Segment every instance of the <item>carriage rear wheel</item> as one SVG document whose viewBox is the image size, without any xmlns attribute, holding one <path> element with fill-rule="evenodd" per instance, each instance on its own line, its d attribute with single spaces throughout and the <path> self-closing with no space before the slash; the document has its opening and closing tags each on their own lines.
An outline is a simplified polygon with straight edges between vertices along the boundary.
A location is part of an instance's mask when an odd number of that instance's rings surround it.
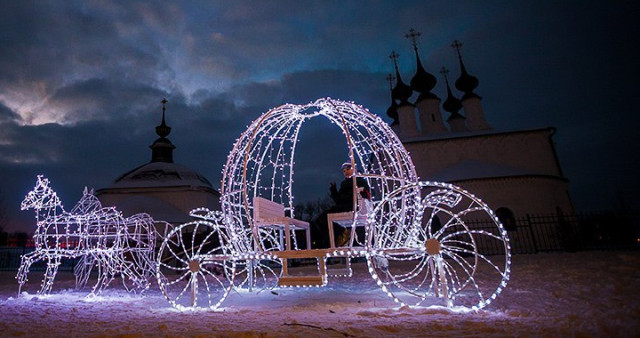
<svg viewBox="0 0 640 338">
<path fill-rule="evenodd" d="M 157 259 L 157 278 L 159 287 L 172 305 L 181 310 L 193 308 L 203 308 L 216 309 L 225 299 L 233 286 L 233 280 L 235 272 L 235 261 L 231 260 L 226 232 L 215 223 L 201 220 L 183 224 L 175 228 L 167 235 L 160 248 Z"/>
<path fill-rule="evenodd" d="M 493 301 L 505 287 L 510 275 L 510 247 L 506 231 L 489 207 L 477 197 L 458 187 L 446 183 L 430 182 L 421 182 L 398 189 L 383 203 L 378 210 L 390 210 L 392 215 L 387 217 L 376 227 L 377 233 L 369 232 L 371 248 L 368 263 L 370 272 L 379 285 L 397 302 L 404 305 L 428 306 L 433 305 L 452 306 L 476 310 L 484 307 Z M 405 200 L 413 198 L 414 202 L 405 204 L 403 209 L 398 209 L 399 196 L 404 196 Z"/>
</svg>

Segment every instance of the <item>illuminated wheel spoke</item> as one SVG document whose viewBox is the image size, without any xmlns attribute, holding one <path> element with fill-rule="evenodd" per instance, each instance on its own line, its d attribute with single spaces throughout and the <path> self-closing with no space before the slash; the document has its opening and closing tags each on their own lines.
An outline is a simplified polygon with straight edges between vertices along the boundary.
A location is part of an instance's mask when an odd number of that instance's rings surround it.
<svg viewBox="0 0 640 338">
<path fill-rule="evenodd" d="M 226 281 L 226 278 L 221 279 L 213 273 L 206 269 L 204 269 L 200 271 L 197 273 L 201 274 L 203 279 L 207 277 L 203 274 L 205 274 L 211 278 L 211 280 L 215 281 L 218 286 L 223 287 Z M 208 283 L 206 283 L 207 287 L 208 289 Z"/>
<path fill-rule="evenodd" d="M 212 222 L 204 221 L 195 221 L 180 225 L 172 230 L 162 244 L 158 253 L 157 272 L 158 283 L 163 293 L 172 305 L 181 310 L 192 308 L 217 308 L 227 296 L 232 287 L 235 270 L 235 263 L 227 264 L 222 260 L 230 255 L 227 242 L 221 239 L 228 237 L 220 234 L 221 228 Z"/>
<path fill-rule="evenodd" d="M 202 250 L 205 246 L 206 245 L 211 243 L 211 237 L 214 237 L 214 235 L 219 232 L 210 231 L 212 232 L 208 232 L 204 239 L 203 239 L 199 245 L 197 245 L 198 249 L 197 250 L 194 254 L 194 256 L 201 256 L 202 252 Z M 193 241 L 195 242 L 195 233 L 197 232 L 194 232 L 194 237 Z M 212 252 L 207 252 L 204 254 L 209 254 Z M 217 238 L 221 241 L 223 240 L 219 238 Z M 194 247 L 196 246 L 195 244 Z"/>
<path fill-rule="evenodd" d="M 188 267 L 177 267 L 171 266 L 165 263 L 161 262 L 159 264 L 162 268 L 170 270 L 179 271 L 187 271 L 189 270 Z"/>
<path fill-rule="evenodd" d="M 170 254 L 168 257 L 175 259 L 188 266 L 188 260 L 183 259 L 184 256 L 179 255 L 170 245 L 166 245 L 165 248 L 168 252 Z"/>
<path fill-rule="evenodd" d="M 189 274 L 185 274 L 185 276 L 189 276 L 187 283 L 183 284 L 182 290 L 176 295 L 174 300 L 175 302 L 179 302 L 184 294 L 188 290 L 193 286 L 193 282 L 194 274 L 192 273 L 187 273 Z"/>
<path fill-rule="evenodd" d="M 189 255 L 189 251 L 186 247 L 184 243 L 184 237 L 183 239 L 184 234 L 182 233 L 182 229 L 186 228 L 184 227 L 180 227 L 179 230 L 180 230 L 180 234 L 178 236 L 178 240 L 179 246 L 177 249 L 183 253 L 184 253 L 185 256 L 187 261 L 190 261 L 193 254 Z M 179 249 L 181 248 L 182 250 Z"/>
<path fill-rule="evenodd" d="M 478 198 L 451 184 L 432 182 L 420 182 L 402 187 L 391 193 L 376 208 L 375 212 L 382 210 L 396 215 L 382 219 L 383 224 L 376 224 L 376 240 L 367 240 L 377 246 L 370 247 L 371 251 L 394 249 L 398 252 L 414 250 L 421 240 L 425 248 L 421 257 L 412 256 L 408 261 L 389 257 L 386 267 L 374 263 L 379 257 L 373 255 L 368 259 L 371 274 L 391 297 L 401 304 L 426 306 L 441 305 L 478 309 L 488 305 L 505 287 L 510 275 L 510 247 L 506 232 L 491 210 Z M 401 204 L 395 196 L 403 196 L 410 202 Z"/>
<path fill-rule="evenodd" d="M 196 236 L 198 233 L 199 223 L 196 223 L 195 227 L 192 232 L 190 249 L 191 251 L 191 257 L 196 257 L 194 249 L 196 247 L 195 242 Z M 209 236 L 214 232 L 210 232 L 206 235 Z M 201 243 L 201 245 L 205 243 L 204 239 Z"/>
<path fill-rule="evenodd" d="M 186 277 L 191 275 L 192 274 L 188 271 L 186 272 L 176 279 L 172 280 L 173 281 L 168 281 L 163 284 L 167 285 L 172 285 L 177 284 L 184 280 Z"/>
<path fill-rule="evenodd" d="M 278 279 L 280 278 L 282 271 L 282 264 L 280 260 L 270 259 L 256 259 L 254 260 L 248 260 L 243 262 L 244 267 L 239 272 L 236 277 L 237 282 L 237 287 L 245 289 L 259 291 L 275 289 L 278 285 Z"/>
</svg>

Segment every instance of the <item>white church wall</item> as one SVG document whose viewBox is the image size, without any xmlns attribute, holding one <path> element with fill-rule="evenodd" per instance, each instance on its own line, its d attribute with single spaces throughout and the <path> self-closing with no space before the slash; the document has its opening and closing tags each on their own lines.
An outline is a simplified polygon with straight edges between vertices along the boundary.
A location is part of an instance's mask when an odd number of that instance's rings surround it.
<svg viewBox="0 0 640 338">
<path fill-rule="evenodd" d="M 558 207 L 565 215 L 574 212 L 568 193 L 568 181 L 552 177 L 523 176 L 525 177 L 509 177 L 451 182 L 475 194 L 488 204 L 494 211 L 502 207 L 510 209 L 516 218 L 523 217 L 527 215 L 540 215 L 555 214 Z"/>
<path fill-rule="evenodd" d="M 538 130 L 505 133 L 483 134 L 461 137 L 453 137 L 442 139 L 419 141 L 403 144 L 410 153 L 415 164 L 418 175 L 423 179 L 433 179 L 437 176 L 442 176 L 447 170 L 465 161 L 474 160 L 501 166 L 506 170 L 510 168 L 514 174 L 518 172 L 522 173 L 543 175 L 562 176 L 549 138 L 553 131 L 552 127 Z M 455 177 L 459 179 L 476 177 Z"/>
</svg>

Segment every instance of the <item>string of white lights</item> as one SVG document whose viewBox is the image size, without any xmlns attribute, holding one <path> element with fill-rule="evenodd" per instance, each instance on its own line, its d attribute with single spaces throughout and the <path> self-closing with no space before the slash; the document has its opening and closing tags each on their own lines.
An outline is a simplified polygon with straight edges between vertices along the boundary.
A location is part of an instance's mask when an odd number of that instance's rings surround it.
<svg viewBox="0 0 640 338">
<path fill-rule="evenodd" d="M 109 285 L 116 276 L 120 275 L 127 290 L 147 290 L 150 285 L 149 278 L 155 269 L 155 251 L 156 233 L 152 218 L 146 214 L 139 214 L 126 218 L 113 207 L 104 208 L 91 190 L 84 189 L 83 196 L 70 212 L 66 212 L 56 193 L 49 185 L 48 179 L 38 174 L 35 188 L 27 194 L 21 205 L 22 210 L 35 209 L 37 227 L 34 236 L 35 251 L 22 256 L 21 264 L 16 277 L 20 292 L 27 281 L 31 265 L 42 260 L 46 261 L 46 268 L 39 292 L 47 295 L 51 290 L 62 259 L 79 259 L 74 268 L 77 288 L 85 287 L 93 271 L 97 270 L 98 279 L 91 292 L 96 295 Z"/>
<path fill-rule="evenodd" d="M 326 259 L 332 257 L 366 257 L 369 270 L 377 285 L 400 305 L 444 305 L 476 310 L 489 305 L 506 286 L 510 273 L 510 247 L 507 233 L 489 207 L 477 197 L 458 187 L 447 183 L 418 181 L 411 158 L 391 128 L 378 117 L 355 103 L 323 98 L 305 105 L 286 104 L 270 110 L 251 123 L 235 142 L 222 171 L 221 212 L 198 207 L 189 214 L 197 220 L 177 226 L 166 235 L 155 260 L 148 258 L 155 239 L 142 215 L 125 219 L 113 208 L 104 208 L 85 191 L 86 197 L 69 213 L 64 212 L 57 196 L 48 186 L 48 180 L 38 177 L 38 186 L 24 199 L 23 208 L 31 207 L 37 210 L 36 252 L 25 256 L 17 277 L 21 287 L 26 281 L 26 273 L 33 262 L 46 258 L 48 265 L 41 292 L 50 291 L 61 258 L 82 257 L 76 268 L 77 284 L 85 285 L 94 266 L 99 272 L 99 280 L 93 292 L 101 291 L 118 273 L 122 273 L 138 287 L 154 272 L 161 290 L 173 306 L 182 310 L 193 308 L 218 308 L 232 290 L 262 290 L 277 287 L 293 251 L 296 257 L 316 258 L 319 278 L 282 284 L 295 287 L 324 286 L 327 282 Z M 371 189 L 372 209 L 362 221 L 355 198 L 352 228 L 365 227 L 365 242 L 356 241 L 360 247 L 345 247 L 312 253 L 301 246 L 292 228 L 287 235 L 280 226 L 258 226 L 254 219 L 255 197 L 267 199 L 284 209 L 285 216 L 293 217 L 295 199 L 293 195 L 295 158 L 300 131 L 304 123 L 316 117 L 326 118 L 343 133 L 349 161 L 358 169 L 352 180 L 355 193 L 357 177 L 366 180 Z M 292 238 L 290 248 L 283 245 L 283 236 Z"/>
<path fill-rule="evenodd" d="M 419 182 L 406 185 L 389 195 L 376 209 L 393 210 L 377 224 L 367 229 L 369 237 L 375 237 L 369 242 L 374 244 L 368 256 L 369 269 L 376 282 L 397 302 L 404 305 L 452 305 L 475 310 L 490 304 L 505 287 L 510 275 L 510 246 L 506 231 L 489 207 L 477 197 L 454 185 L 436 182 Z M 392 211 L 405 208 L 404 217 L 416 217 L 411 221 Z M 401 240 L 404 235 L 410 235 L 405 241 Z M 400 200 L 397 195 L 404 196 Z M 428 246 L 435 245 L 435 249 Z"/>
<path fill-rule="evenodd" d="M 455 186 L 436 182 L 419 182 L 409 155 L 386 123 L 355 103 L 326 98 L 304 105 L 286 104 L 272 109 L 251 123 L 235 142 L 222 171 L 221 215 L 200 209 L 191 214 L 218 224 L 214 230 L 224 233 L 229 243 L 224 246 L 230 262 L 237 263 L 236 278 L 238 288 L 271 288 L 281 275 L 283 262 L 277 256 L 283 249 L 277 228 L 256 227 L 253 221 L 253 198 L 262 197 L 282 205 L 290 216 L 295 201 L 292 192 L 294 180 L 295 153 L 300 129 L 304 122 L 316 117 L 323 117 L 342 130 L 350 160 L 358 169 L 357 177 L 366 179 L 371 189 L 374 208 L 364 225 L 366 233 L 364 246 L 360 249 L 346 248 L 327 252 L 326 257 L 367 257 L 371 274 L 381 288 L 400 304 L 425 305 L 436 302 L 475 309 L 487 306 L 504 287 L 509 276 L 510 250 L 506 233 L 489 208 L 474 196 Z M 469 223 L 470 217 L 489 220 L 489 227 L 478 229 Z M 498 246 L 498 257 L 484 254 L 485 249 Z M 294 238 L 292 250 L 301 250 L 292 231 L 289 235 Z M 460 292 L 469 287 L 471 297 Z M 319 272 L 321 260 L 317 259 Z"/>
<path fill-rule="evenodd" d="M 169 232 L 158 251 L 156 276 L 158 284 L 162 292 L 173 306 L 181 310 L 193 308 L 206 308 L 215 309 L 223 302 L 231 290 L 236 272 L 236 264 L 232 254 L 233 250 L 230 244 L 230 239 L 223 223 L 223 217 L 220 213 L 201 208 L 191 212 L 191 216 L 197 216 L 198 220 L 179 225 Z"/>
</svg>

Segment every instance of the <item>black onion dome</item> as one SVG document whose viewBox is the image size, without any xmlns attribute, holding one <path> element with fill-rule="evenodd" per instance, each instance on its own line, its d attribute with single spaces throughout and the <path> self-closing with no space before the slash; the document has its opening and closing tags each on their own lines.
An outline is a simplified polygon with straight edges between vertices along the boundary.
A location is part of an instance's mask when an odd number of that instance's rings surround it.
<svg viewBox="0 0 640 338">
<path fill-rule="evenodd" d="M 394 98 L 392 88 L 393 90 L 393 80 L 395 79 L 392 74 L 388 74 L 386 78 L 388 82 L 389 86 L 389 90 L 391 95 L 391 104 L 388 108 L 386 112 L 387 116 L 389 116 L 393 120 L 391 124 L 392 126 L 400 124 L 399 123 L 399 115 L 397 110 L 398 106 L 395 99 Z"/>
<path fill-rule="evenodd" d="M 455 87 L 459 90 L 465 92 L 463 99 L 474 97 L 480 97 L 477 95 L 473 91 L 479 84 L 478 80 L 475 76 L 471 75 L 467 72 L 463 62 L 462 57 L 460 52 L 460 48 L 462 45 L 459 41 L 455 40 L 452 45 L 452 46 L 456 51 L 460 65 L 461 73 L 460 77 L 455 81 Z"/>
<path fill-rule="evenodd" d="M 399 72 L 398 64 L 397 63 L 397 59 L 399 55 L 393 50 L 389 57 L 393 60 L 395 70 L 396 80 L 396 84 L 392 91 L 392 100 L 400 100 L 400 106 L 411 105 L 408 100 L 413 93 L 413 91 L 410 86 L 407 85 L 403 82 Z"/>
<path fill-rule="evenodd" d="M 169 135 L 171 131 L 171 127 L 167 126 L 165 122 L 165 106 L 168 101 L 164 99 L 160 102 L 163 104 L 162 111 L 162 120 L 160 125 L 155 127 L 156 134 L 161 138 L 165 138 Z"/>
<path fill-rule="evenodd" d="M 392 102 L 390 106 L 388 108 L 386 112 L 387 116 L 388 116 L 393 119 L 393 121 L 391 125 L 395 125 L 399 123 L 399 117 L 397 109 L 398 109 L 398 106 L 395 100 L 392 97 Z"/>
<path fill-rule="evenodd" d="M 425 70 L 421 63 L 419 56 L 418 56 L 416 52 L 417 68 L 416 73 L 412 79 L 410 83 L 412 88 L 416 91 L 421 93 L 420 98 L 419 96 L 418 101 L 427 98 L 438 98 L 435 94 L 431 93 L 431 90 L 436 86 L 437 80 L 435 76 Z"/>
<path fill-rule="evenodd" d="M 448 112 L 452 114 L 457 114 L 460 109 L 462 108 L 462 104 L 460 100 L 454 97 L 448 97 L 446 101 L 443 104 L 443 109 Z"/>
<path fill-rule="evenodd" d="M 400 101 L 400 105 L 405 105 L 410 104 L 408 100 L 414 92 L 411 87 L 403 82 L 399 73 L 396 68 L 396 77 L 397 81 L 395 86 L 392 90 L 392 99 Z"/>
<path fill-rule="evenodd" d="M 453 115 L 458 113 L 459 110 L 462 109 L 462 105 L 461 100 L 453 96 L 448 81 L 446 81 L 447 93 L 447 98 L 443 104 L 443 109 Z"/>
<path fill-rule="evenodd" d="M 461 65 L 462 73 L 455 83 L 455 87 L 461 91 L 465 92 L 463 98 L 473 97 L 477 97 L 479 96 L 472 91 L 477 87 L 479 83 L 478 79 L 474 76 L 467 73 L 462 64 Z"/>
<path fill-rule="evenodd" d="M 166 126 L 164 115 L 164 110 L 161 124 L 155 128 L 156 134 L 162 138 L 164 138 L 169 135 L 171 131 L 171 126 L 170 128 L 167 124 Z"/>
</svg>

